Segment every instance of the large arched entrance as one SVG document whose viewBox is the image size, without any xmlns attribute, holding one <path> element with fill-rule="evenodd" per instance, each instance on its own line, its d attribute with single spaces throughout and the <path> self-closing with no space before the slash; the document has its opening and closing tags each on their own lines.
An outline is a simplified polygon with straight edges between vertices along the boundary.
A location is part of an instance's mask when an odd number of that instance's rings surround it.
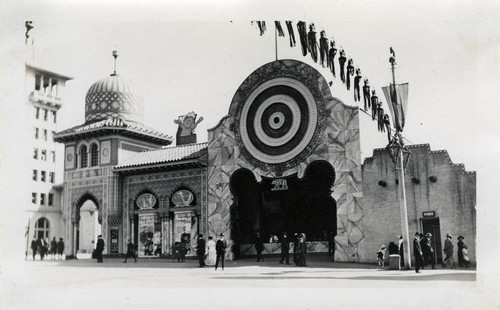
<svg viewBox="0 0 500 310">
<path fill-rule="evenodd" d="M 325 241 L 329 231 L 336 235 L 336 202 L 331 196 L 331 188 L 335 180 L 335 172 L 332 166 L 326 161 L 315 161 L 308 166 L 303 178 L 298 178 L 296 174 L 282 178 L 269 178 L 263 177 L 261 182 L 257 182 L 252 172 L 246 169 L 239 169 L 232 174 L 230 181 L 230 188 L 235 200 L 231 210 L 231 217 L 232 237 L 236 246 L 235 255 L 239 254 L 237 245 L 253 243 L 253 238 L 257 231 L 266 238 L 272 235 L 280 236 L 285 230 L 288 234 L 299 233 L 305 233 L 308 241 Z"/>
<path fill-rule="evenodd" d="M 90 194 L 86 194 L 80 198 L 77 204 L 77 214 L 75 244 L 75 250 L 78 258 L 90 258 L 92 252 L 95 247 L 98 237 L 101 233 L 102 216 L 100 216 L 98 203 L 94 196 Z"/>
</svg>

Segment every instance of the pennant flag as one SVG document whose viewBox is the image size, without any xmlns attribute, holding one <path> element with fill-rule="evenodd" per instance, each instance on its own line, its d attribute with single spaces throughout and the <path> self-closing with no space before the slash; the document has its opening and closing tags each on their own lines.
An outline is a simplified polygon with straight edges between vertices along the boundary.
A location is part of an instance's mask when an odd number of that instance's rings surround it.
<svg viewBox="0 0 500 310">
<path fill-rule="evenodd" d="M 26 29 L 25 36 L 25 44 L 27 44 L 29 37 L 29 31 L 33 28 L 35 27 L 32 25 L 32 21 L 26 21 L 25 24 Z"/>
<path fill-rule="evenodd" d="M 282 28 L 280 21 L 275 21 L 275 26 L 278 33 L 279 38 L 280 37 L 284 37 L 285 35 Z"/>
<path fill-rule="evenodd" d="M 389 85 L 391 86 L 382 87 L 386 99 L 389 104 L 388 105 L 395 128 L 402 133 L 405 123 L 405 119 L 407 107 L 408 89 L 408 82 L 403 84 L 396 84 L 395 88 L 393 83 Z"/>
</svg>

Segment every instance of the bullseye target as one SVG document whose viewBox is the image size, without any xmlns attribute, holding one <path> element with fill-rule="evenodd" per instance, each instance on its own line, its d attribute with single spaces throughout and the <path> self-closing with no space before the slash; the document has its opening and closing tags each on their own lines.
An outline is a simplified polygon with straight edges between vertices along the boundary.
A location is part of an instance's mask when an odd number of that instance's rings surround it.
<svg viewBox="0 0 500 310">
<path fill-rule="evenodd" d="M 313 137 L 318 124 L 318 110 L 315 98 L 307 86 L 296 79 L 285 77 L 279 77 L 267 81 L 261 84 L 250 93 L 242 107 L 239 119 L 239 132 L 243 146 L 252 157 L 264 163 L 271 164 L 280 164 L 291 160 L 305 150 Z"/>
</svg>

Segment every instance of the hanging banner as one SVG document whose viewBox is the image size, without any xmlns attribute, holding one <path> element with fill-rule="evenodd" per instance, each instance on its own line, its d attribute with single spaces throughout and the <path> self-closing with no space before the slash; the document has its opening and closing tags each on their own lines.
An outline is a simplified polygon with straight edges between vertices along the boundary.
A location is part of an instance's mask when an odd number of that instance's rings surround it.
<svg viewBox="0 0 500 310">
<path fill-rule="evenodd" d="M 394 125 L 397 130 L 402 131 L 404 127 L 407 108 L 408 90 L 408 82 L 403 84 L 396 84 L 396 90 L 395 94 L 392 94 L 394 90 L 392 84 L 390 86 L 382 87 L 384 94 L 386 98 L 393 122 Z"/>
</svg>

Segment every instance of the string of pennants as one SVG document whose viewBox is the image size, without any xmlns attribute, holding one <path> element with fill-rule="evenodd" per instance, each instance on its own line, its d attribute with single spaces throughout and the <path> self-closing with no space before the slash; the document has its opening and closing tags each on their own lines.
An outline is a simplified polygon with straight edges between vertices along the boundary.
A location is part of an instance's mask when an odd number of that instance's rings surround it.
<svg viewBox="0 0 500 310">
<path fill-rule="evenodd" d="M 304 21 L 297 21 L 296 26 L 303 57 L 309 53 L 313 61 L 320 64 L 323 68 L 328 67 L 334 78 L 337 78 L 337 74 L 335 62 L 336 56 L 338 61 L 340 78 L 342 82 L 346 86 L 347 90 L 353 90 L 355 103 L 363 101 L 363 110 L 366 114 L 371 115 L 372 121 L 377 121 L 377 127 L 379 132 L 387 132 L 389 141 L 391 138 L 391 127 L 388 114 L 384 113 L 382 106 L 382 102 L 376 94 L 375 88 L 371 89 L 368 78 L 363 79 L 364 84 L 361 88 L 360 84 L 362 79 L 361 69 L 354 66 L 353 58 L 347 58 L 344 49 L 337 50 L 335 39 L 328 40 L 325 30 L 320 31 L 319 45 L 317 38 L 317 34 L 314 23 L 310 23 L 308 27 Z M 291 48 L 296 46 L 296 40 L 294 26 L 292 21 L 285 21 L 287 31 Z M 262 37 L 267 30 L 266 21 L 252 21 L 251 24 L 255 24 L 259 31 Z M 285 37 L 285 33 L 280 21 L 275 21 L 274 24 L 278 37 Z M 351 77 L 353 78 L 351 85 Z"/>
</svg>

